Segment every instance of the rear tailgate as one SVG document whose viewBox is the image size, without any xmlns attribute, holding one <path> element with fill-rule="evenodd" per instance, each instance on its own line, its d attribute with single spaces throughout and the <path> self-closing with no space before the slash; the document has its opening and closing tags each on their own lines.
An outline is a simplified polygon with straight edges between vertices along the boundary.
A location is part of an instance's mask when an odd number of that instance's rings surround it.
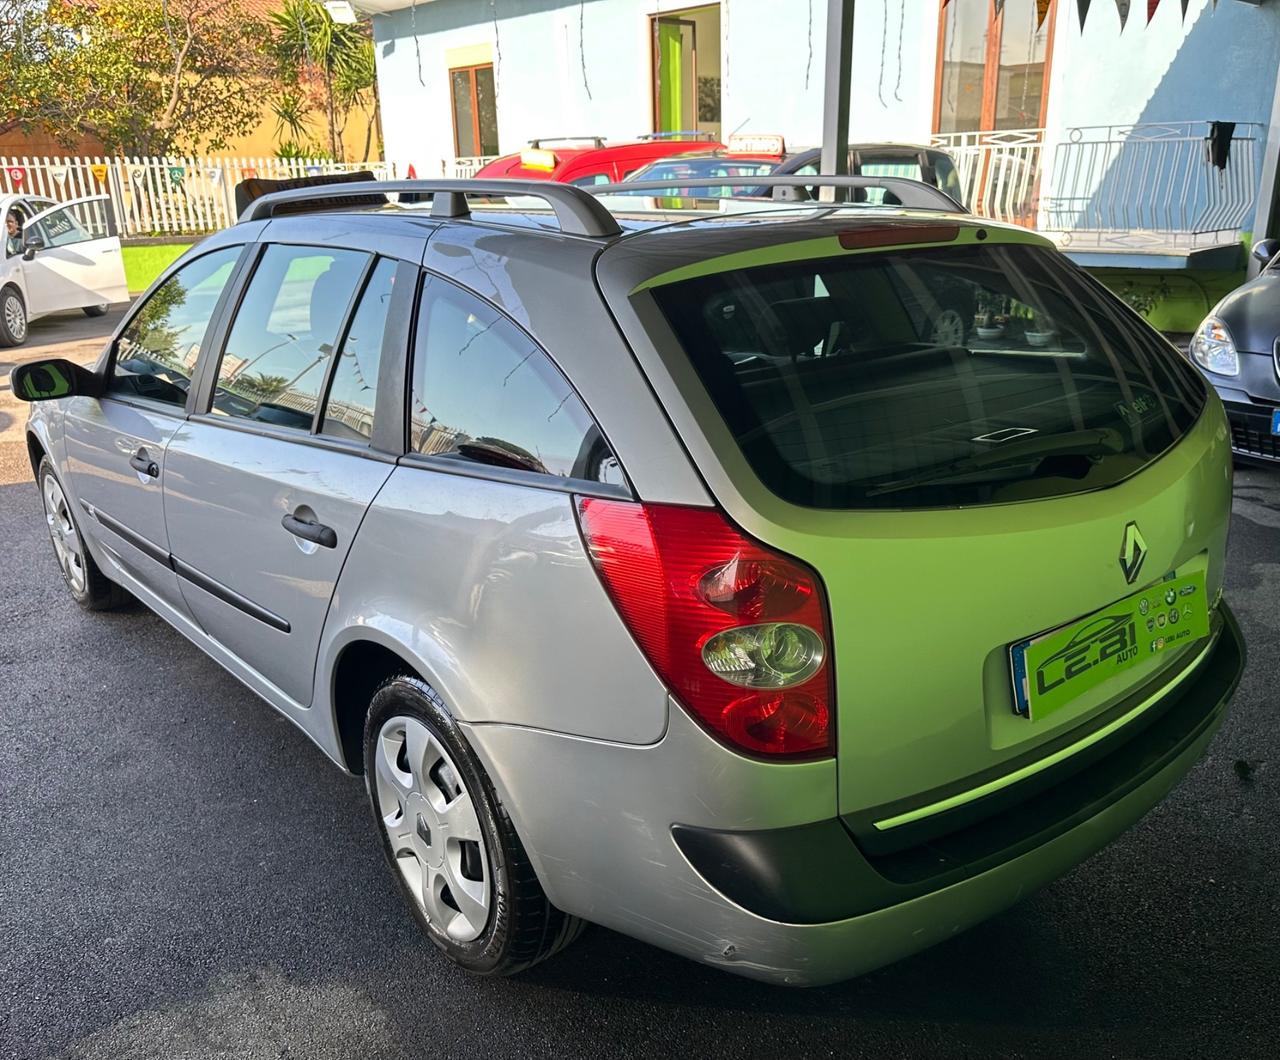
<svg viewBox="0 0 1280 1060">
<path fill-rule="evenodd" d="M 745 234 L 714 227 L 700 243 L 695 229 L 636 237 L 603 254 L 599 268 L 602 289 L 714 498 L 747 533 L 816 567 L 825 582 L 831 613 L 836 684 L 839 812 L 872 823 L 1011 774 L 1131 712 L 1133 691 L 1204 650 L 1205 638 L 1154 650 L 1033 719 L 1016 710 L 1009 650 L 1016 643 L 1084 618 L 1171 574 L 1203 579 L 1206 604 L 1220 594 L 1230 507 L 1231 469 L 1227 427 L 1221 406 L 1151 333 L 1068 265 L 1010 255 L 1014 312 L 1000 324 L 963 288 L 995 259 L 965 248 L 937 268 L 954 278 L 936 284 L 904 257 L 878 278 L 831 269 L 817 285 L 786 270 L 859 243 L 810 221 L 758 223 Z M 1079 452 L 1045 449 L 1045 465 L 1023 459 L 1025 474 L 988 481 L 981 451 L 1017 429 L 1043 440 L 1077 438 Z M 650 289 L 718 273 L 735 275 L 696 305 L 692 325 Z M 857 343 L 885 323 L 918 329 L 898 377 L 885 368 L 898 355 L 887 346 L 862 352 Z M 961 220 L 958 234 L 939 231 L 948 247 L 1041 242 L 1023 233 L 995 233 Z M 873 399 L 865 404 L 828 386 L 843 358 L 874 381 Z M 1145 547 L 1141 569 L 1121 560 L 1129 524 L 1136 524 Z M 905 271 L 909 294 L 887 314 L 879 309 Z M 940 486 L 920 473 L 953 466 L 965 468 Z M 969 326 L 975 312 L 988 333 L 998 325 L 1008 333 L 993 340 Z M 800 343 L 770 347 L 774 335 L 800 331 Z M 741 273 L 764 268 L 773 293 Z M 947 364 L 956 364 L 955 382 L 947 388 Z M 840 481 L 849 467 L 864 478 Z M 1043 266 L 1039 281 L 1022 279 Z"/>
<path fill-rule="evenodd" d="M 1050 501 L 947 512 L 862 513 L 826 520 L 822 536 L 808 535 L 735 512 L 756 535 L 815 564 L 825 581 L 831 606 L 836 660 L 840 812 L 861 814 L 881 806 L 885 818 L 963 783 L 985 781 L 1038 746 L 1052 744 L 1110 709 L 1163 668 L 1176 666 L 1181 655 L 1202 649 L 1203 642 L 1155 653 L 1087 690 L 1057 711 L 1033 720 L 1015 711 L 1009 649 L 1011 644 L 1096 612 L 1169 572 L 1204 571 L 1208 600 L 1215 599 L 1222 583 L 1230 497 L 1230 471 L 1224 422 L 1216 402 L 1184 442 L 1139 476 L 1107 491 Z M 1125 528 L 1131 520 L 1139 526 L 1149 550 L 1134 586 L 1126 583 L 1120 560 Z"/>
</svg>

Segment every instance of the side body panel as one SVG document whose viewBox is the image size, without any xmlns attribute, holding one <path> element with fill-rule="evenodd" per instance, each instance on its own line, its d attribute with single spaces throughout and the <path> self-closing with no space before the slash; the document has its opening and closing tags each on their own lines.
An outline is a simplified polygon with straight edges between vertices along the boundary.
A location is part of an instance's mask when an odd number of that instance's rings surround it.
<svg viewBox="0 0 1280 1060">
<path fill-rule="evenodd" d="M 407 653 L 459 718 L 475 723 L 505 723 L 628 743 L 649 743 L 660 738 L 667 724 L 666 692 L 622 624 L 593 569 L 578 533 L 571 494 L 403 465 L 397 468 L 370 508 L 338 584 L 326 625 L 319 674 L 331 674 L 343 648 L 354 640 L 373 639 Z"/>
<path fill-rule="evenodd" d="M 171 445 L 167 460 L 165 504 L 171 549 L 182 578 L 182 592 L 194 616 L 208 633 L 297 703 L 310 703 L 317 646 L 333 588 L 367 507 L 391 471 L 391 464 L 371 458 L 316 447 L 291 439 L 231 429 L 221 424 L 193 420 Z M 337 547 L 325 548 L 299 539 L 283 527 L 281 519 L 302 509 L 336 532 Z M 219 588 L 228 589 L 287 625 L 248 614 L 243 605 L 229 602 Z"/>
<path fill-rule="evenodd" d="M 67 399 L 62 423 L 66 457 L 64 469 L 70 479 L 69 487 L 79 503 L 76 514 L 83 532 L 107 557 L 180 613 L 188 613 L 175 576 L 165 560 L 169 548 L 162 491 L 165 478 L 166 450 L 170 440 L 183 425 L 183 410 L 85 397 Z M 155 478 L 135 470 L 129 461 L 138 455 L 159 465 L 160 475 Z"/>
</svg>

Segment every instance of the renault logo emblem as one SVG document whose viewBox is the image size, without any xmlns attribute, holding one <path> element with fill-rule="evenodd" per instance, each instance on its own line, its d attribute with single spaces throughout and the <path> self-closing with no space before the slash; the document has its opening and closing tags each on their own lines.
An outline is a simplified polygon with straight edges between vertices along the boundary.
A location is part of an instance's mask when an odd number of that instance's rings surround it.
<svg viewBox="0 0 1280 1060">
<path fill-rule="evenodd" d="M 1119 561 L 1123 573 L 1127 583 L 1133 584 L 1138 576 L 1148 551 L 1146 543 L 1136 523 L 1131 521 L 1125 527 Z"/>
</svg>

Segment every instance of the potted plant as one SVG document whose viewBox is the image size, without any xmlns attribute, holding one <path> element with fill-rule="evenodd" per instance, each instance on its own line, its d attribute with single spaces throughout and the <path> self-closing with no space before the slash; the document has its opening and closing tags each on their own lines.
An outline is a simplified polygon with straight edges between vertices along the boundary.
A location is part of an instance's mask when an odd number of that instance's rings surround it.
<svg viewBox="0 0 1280 1060">
<path fill-rule="evenodd" d="M 976 335 L 982 339 L 994 339 L 1003 336 L 1005 328 L 1003 323 L 996 316 L 997 302 L 989 293 L 983 291 L 977 295 L 977 311 L 975 317 Z"/>
<path fill-rule="evenodd" d="M 1053 322 L 1046 314 L 1041 311 L 1033 309 L 1027 323 L 1024 335 L 1028 344 L 1034 347 L 1041 348 L 1045 347 L 1054 339 L 1056 332 Z"/>
</svg>

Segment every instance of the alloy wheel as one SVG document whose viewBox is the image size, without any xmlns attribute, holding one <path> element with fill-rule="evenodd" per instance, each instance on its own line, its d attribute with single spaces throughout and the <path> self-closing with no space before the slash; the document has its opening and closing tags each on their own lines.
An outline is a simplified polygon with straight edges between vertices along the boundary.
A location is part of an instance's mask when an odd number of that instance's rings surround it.
<svg viewBox="0 0 1280 1060">
<path fill-rule="evenodd" d="M 409 890 L 433 930 L 456 942 L 469 942 L 480 936 L 488 923 L 492 902 L 492 878 L 482 830 L 473 800 L 450 754 L 425 724 L 413 718 L 398 715 L 384 723 L 378 734 L 375 752 L 375 788 L 379 812 L 398 868 Z"/>
<path fill-rule="evenodd" d="M 45 514 L 56 556 L 65 579 L 76 594 L 83 594 L 86 586 L 86 574 L 83 542 L 71 518 L 66 499 L 61 487 L 52 474 L 46 474 L 42 492 Z"/>
<path fill-rule="evenodd" d="M 24 306 L 18 295 L 11 292 L 5 295 L 3 305 L 3 314 L 8 331 L 14 340 L 20 342 L 27 336 L 27 323 Z"/>
</svg>

